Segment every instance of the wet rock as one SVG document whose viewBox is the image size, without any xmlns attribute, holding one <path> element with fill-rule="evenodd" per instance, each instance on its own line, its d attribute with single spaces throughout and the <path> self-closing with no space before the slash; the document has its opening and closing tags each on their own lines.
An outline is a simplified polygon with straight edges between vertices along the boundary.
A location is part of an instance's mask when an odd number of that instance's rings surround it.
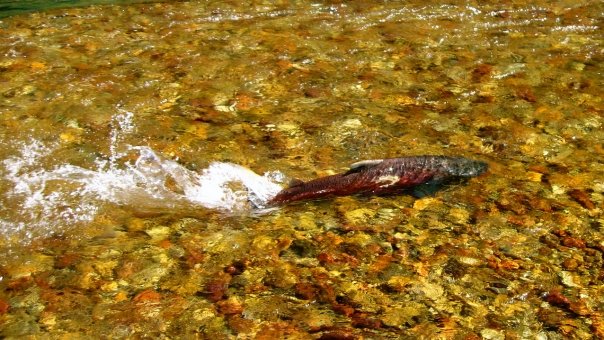
<svg viewBox="0 0 604 340">
<path fill-rule="evenodd" d="M 580 287 L 580 285 L 577 281 L 576 277 L 573 273 L 565 271 L 560 271 L 558 274 L 562 283 L 567 286 L 570 287 Z"/>
<path fill-rule="evenodd" d="M 238 334 L 249 334 L 253 329 L 255 324 L 253 320 L 246 319 L 236 313 L 235 315 L 231 315 L 227 318 L 229 328 L 233 330 Z"/>
<path fill-rule="evenodd" d="M 268 295 L 266 296 L 251 296 L 243 301 L 245 307 L 242 315 L 246 318 L 254 320 L 261 320 L 271 322 L 281 320 L 279 319 L 291 318 L 295 310 L 295 306 L 288 301 L 287 297 L 281 296 Z M 275 308 L 275 306 L 279 306 L 279 308 Z"/>
<path fill-rule="evenodd" d="M 527 101 L 533 103 L 537 101 L 537 98 L 532 89 L 528 87 L 520 87 L 516 89 L 516 96 L 519 98 Z"/>
<path fill-rule="evenodd" d="M 166 238 L 170 235 L 171 231 L 170 227 L 164 226 L 156 226 L 145 230 L 145 233 L 151 237 L 153 241 L 158 241 L 162 240 Z"/>
<path fill-rule="evenodd" d="M 493 70 L 493 69 L 492 65 L 486 64 L 479 64 L 472 72 L 472 80 L 475 82 L 480 82 L 484 80 L 482 79 L 488 78 L 491 74 Z"/>
<path fill-rule="evenodd" d="M 575 259 L 571 258 L 569 259 L 565 259 L 562 264 L 562 265 L 565 269 L 569 271 L 573 271 L 577 269 L 581 264 L 580 262 Z"/>
<path fill-rule="evenodd" d="M 376 212 L 370 209 L 366 208 L 361 208 L 350 211 L 344 212 L 345 221 L 350 224 L 355 225 L 363 224 L 367 223 L 370 219 L 374 217 Z"/>
<path fill-rule="evenodd" d="M 487 328 L 485 329 L 484 329 L 480 332 L 481 336 L 485 339 L 492 340 L 504 340 L 505 338 L 504 332 L 499 330 Z"/>
<path fill-rule="evenodd" d="M 430 197 L 426 197 L 421 199 L 417 199 L 413 204 L 413 208 L 420 211 L 426 209 L 431 206 L 438 205 L 441 203 L 437 198 Z"/>
<path fill-rule="evenodd" d="M 383 327 L 382 321 L 378 319 L 367 313 L 354 313 L 352 316 L 352 325 L 353 327 L 369 329 L 379 329 Z"/>
<path fill-rule="evenodd" d="M 280 288 L 289 288 L 295 285 L 298 281 L 298 277 L 295 272 L 295 268 L 294 268 L 287 264 L 275 266 L 269 270 L 265 279 L 265 283 L 273 287 Z"/>
<path fill-rule="evenodd" d="M 129 219 L 126 225 L 127 229 L 130 231 L 134 232 L 139 231 L 143 231 L 146 227 L 146 222 L 144 219 L 140 218 L 133 218 Z"/>
<path fill-rule="evenodd" d="M 243 273 L 247 268 L 250 264 L 250 260 L 238 260 L 236 261 L 235 261 L 231 264 L 226 267 L 225 267 L 224 271 L 229 274 L 233 276 L 239 275 Z"/>
<path fill-rule="evenodd" d="M 324 340 L 356 340 L 361 339 L 361 337 L 356 335 L 350 330 L 332 330 L 322 333 L 321 336 L 317 339 Z"/>
<path fill-rule="evenodd" d="M 137 294 L 133 299 L 133 301 L 142 303 L 149 302 L 158 302 L 162 299 L 161 294 L 153 290 L 146 290 Z"/>
<path fill-rule="evenodd" d="M 6 314 L 9 311 L 10 307 L 9 303 L 2 299 L 0 299 L 0 315 Z"/>
<path fill-rule="evenodd" d="M 216 275 L 205 284 L 203 293 L 210 301 L 215 302 L 222 300 L 226 296 L 228 287 L 232 279 L 231 275 L 225 273 L 221 273 Z"/>
<path fill-rule="evenodd" d="M 305 258 L 306 256 L 311 258 L 316 257 L 319 251 L 318 246 L 313 242 L 309 240 L 305 239 L 295 239 L 292 243 L 288 249 L 297 255 L 297 256 Z"/>
<path fill-rule="evenodd" d="M 236 297 L 231 297 L 225 300 L 219 301 L 216 303 L 218 311 L 223 314 L 228 315 L 241 314 L 244 310 L 244 308 L 240 300 Z"/>
<path fill-rule="evenodd" d="M 299 282 L 295 284 L 295 288 L 296 296 L 297 297 L 304 300 L 315 300 L 316 297 L 319 292 L 318 290 L 319 288 L 312 284 L 307 282 Z"/>
<path fill-rule="evenodd" d="M 110 260 L 103 260 L 95 261 L 92 265 L 95 271 L 102 277 L 106 279 L 112 279 L 115 268 L 119 265 L 117 260 L 108 259 Z"/>
<path fill-rule="evenodd" d="M 428 282 L 424 282 L 417 286 L 417 287 L 423 294 L 423 295 L 432 300 L 436 300 L 440 298 L 444 293 L 444 289 L 441 285 Z"/>
<path fill-rule="evenodd" d="M 456 259 L 452 258 L 447 261 L 447 262 L 443 268 L 444 273 L 448 274 L 457 279 L 461 278 L 462 277 L 466 274 L 467 270 L 465 265 Z"/>
<path fill-rule="evenodd" d="M 386 326 L 401 328 L 414 324 L 413 319 L 425 313 L 425 307 L 415 303 L 411 303 L 406 306 L 392 307 L 387 307 L 382 315 L 381 320 Z"/>
<path fill-rule="evenodd" d="M 129 282 L 133 287 L 144 288 L 152 287 L 165 277 L 170 273 L 170 267 L 160 263 L 156 263 L 145 266 L 145 268 L 135 273 L 130 277 Z"/>
<path fill-rule="evenodd" d="M 315 230 L 317 229 L 316 218 L 315 214 L 314 214 L 310 212 L 306 212 L 306 213 L 300 215 L 300 216 L 296 224 L 297 228 L 300 230 L 305 230 L 310 231 Z"/>
<path fill-rule="evenodd" d="M 589 197 L 587 193 L 582 190 L 578 189 L 573 189 L 568 192 L 569 196 L 570 196 L 582 206 L 588 210 L 592 210 L 596 208 L 596 206 Z"/>
<path fill-rule="evenodd" d="M 592 324 L 591 329 L 595 336 L 599 338 L 604 338 L 604 318 L 600 316 L 595 316 L 593 317 L 592 318 Z"/>
<path fill-rule="evenodd" d="M 44 255 L 39 253 L 35 253 L 21 259 L 18 263 L 15 263 L 4 268 L 4 270 L 9 278 L 14 279 L 18 279 L 28 277 L 44 271 L 47 271 L 52 269 L 54 265 L 54 259 L 52 256 Z"/>
</svg>

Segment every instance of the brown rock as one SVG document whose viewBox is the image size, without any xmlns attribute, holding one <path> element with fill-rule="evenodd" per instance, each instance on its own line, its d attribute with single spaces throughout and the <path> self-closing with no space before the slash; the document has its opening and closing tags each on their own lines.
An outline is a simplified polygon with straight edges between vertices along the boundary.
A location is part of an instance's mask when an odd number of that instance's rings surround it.
<svg viewBox="0 0 604 340">
<path fill-rule="evenodd" d="M 311 98 L 315 98 L 324 97 L 328 95 L 328 92 L 326 88 L 320 87 L 310 87 L 304 90 L 304 95 L 307 97 Z"/>
<path fill-rule="evenodd" d="M 575 190 L 570 190 L 568 193 L 570 197 L 571 197 L 576 201 L 582 206 L 587 209 L 591 210 L 595 209 L 596 205 L 592 202 L 588 195 L 585 191 L 578 189 L 573 189 Z"/>
<path fill-rule="evenodd" d="M 295 285 L 296 297 L 306 300 L 314 300 L 317 294 L 317 288 L 313 285 L 309 283 L 304 282 L 300 282 Z"/>
<path fill-rule="evenodd" d="M 218 301 L 216 304 L 218 311 L 223 314 L 228 315 L 241 314 L 244 310 L 242 305 L 238 299 L 234 298 L 230 298 L 226 300 Z"/>
<path fill-rule="evenodd" d="M 544 326 L 549 327 L 556 328 L 560 326 L 564 321 L 566 317 L 566 313 L 558 309 L 548 308 L 542 308 L 537 314 L 539 321 L 543 323 Z"/>
<path fill-rule="evenodd" d="M 224 271 L 229 274 L 234 275 L 239 275 L 245 271 L 250 263 L 250 261 L 246 259 L 242 260 L 235 261 L 226 267 L 225 267 Z"/>
<path fill-rule="evenodd" d="M 288 323 L 284 322 L 276 322 L 272 323 L 266 323 L 262 325 L 260 329 L 256 335 L 255 339 L 260 340 L 286 339 L 287 338 L 302 338 L 302 334 L 297 334 L 299 331 L 292 325 Z"/>
<path fill-rule="evenodd" d="M 370 266 L 370 271 L 375 273 L 379 273 L 380 272 L 387 268 L 393 260 L 393 256 L 390 254 L 385 254 L 377 257 L 376 261 Z"/>
<path fill-rule="evenodd" d="M 604 339 L 604 319 L 601 315 L 597 314 L 597 315 L 591 317 L 592 322 L 591 329 L 595 336 L 599 339 Z"/>
<path fill-rule="evenodd" d="M 10 305 L 5 301 L 1 299 L 0 300 L 0 315 L 7 313 L 10 308 Z"/>
<path fill-rule="evenodd" d="M 365 313 L 354 313 L 352 316 L 352 325 L 355 327 L 365 328 L 372 329 L 377 329 L 382 328 L 382 323 L 381 321 L 370 316 L 369 314 Z"/>
<path fill-rule="evenodd" d="M 579 249 L 585 248 L 586 244 L 583 240 L 578 238 L 572 237 L 568 236 L 570 237 L 563 237 L 561 242 L 563 246 L 575 248 L 581 248 Z"/>
<path fill-rule="evenodd" d="M 571 303 L 569 299 L 561 293 L 561 291 L 557 289 L 555 289 L 551 291 L 546 295 L 545 300 L 552 305 L 555 306 L 563 308 L 567 308 Z"/>
<path fill-rule="evenodd" d="M 336 258 L 331 254 L 324 252 L 322 253 L 320 253 L 317 257 L 318 259 L 323 265 L 328 264 L 332 264 L 336 262 Z"/>
<path fill-rule="evenodd" d="M 71 253 L 65 253 L 57 258 L 57 260 L 55 263 L 55 267 L 59 269 L 62 269 L 70 266 L 77 262 L 79 260 L 80 256 L 79 254 Z"/>
<path fill-rule="evenodd" d="M 195 267 L 195 264 L 203 262 L 205 258 L 205 254 L 201 251 L 196 249 L 190 248 L 184 248 L 188 251 L 187 252 L 185 256 L 187 264 L 191 267 Z"/>
<path fill-rule="evenodd" d="M 521 99 L 525 100 L 532 103 L 537 101 L 537 99 L 533 92 L 531 88 L 522 86 L 524 87 L 521 87 L 517 88 L 516 92 L 516 96 Z"/>
<path fill-rule="evenodd" d="M 348 317 L 352 316 L 355 312 L 355 309 L 352 307 L 348 305 L 344 304 L 334 303 L 332 306 L 333 310 L 338 313 L 342 314 Z"/>
<path fill-rule="evenodd" d="M 150 290 L 145 290 L 136 295 L 133 299 L 133 301 L 138 302 L 157 302 L 161 300 L 161 294 L 153 290 L 149 289 Z"/>
<path fill-rule="evenodd" d="M 253 329 L 254 325 L 254 320 L 246 319 L 241 316 L 241 315 L 235 314 L 237 315 L 233 315 L 228 318 L 228 323 L 231 329 L 232 328 L 235 332 L 240 333 L 245 333 L 249 332 Z"/>
<path fill-rule="evenodd" d="M 578 268 L 579 264 L 577 260 L 572 258 L 570 258 L 563 261 L 562 266 L 567 270 L 573 271 L 574 270 Z"/>
<path fill-rule="evenodd" d="M 492 65 L 486 64 L 480 64 L 473 70 L 472 75 L 472 80 L 475 82 L 479 82 L 490 75 L 492 73 L 492 69 L 493 69 Z"/>
<path fill-rule="evenodd" d="M 205 284 L 205 294 L 210 301 L 215 302 L 222 300 L 226 294 L 227 289 L 232 277 L 226 273 L 220 273 Z"/>
<path fill-rule="evenodd" d="M 253 107 L 258 105 L 258 100 L 250 93 L 243 92 L 236 95 L 236 106 L 238 110 L 246 111 L 251 109 Z"/>
<path fill-rule="evenodd" d="M 319 340 L 354 340 L 359 339 L 359 337 L 355 335 L 350 331 L 346 330 L 332 330 L 334 331 L 329 331 L 322 334 L 319 338 Z"/>
</svg>

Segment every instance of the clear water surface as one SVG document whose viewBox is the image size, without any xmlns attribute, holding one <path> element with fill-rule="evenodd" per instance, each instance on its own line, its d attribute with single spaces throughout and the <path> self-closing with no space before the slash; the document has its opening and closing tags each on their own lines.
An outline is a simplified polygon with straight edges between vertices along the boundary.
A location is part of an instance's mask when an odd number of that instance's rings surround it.
<svg viewBox="0 0 604 340">
<path fill-rule="evenodd" d="M 531 338 L 550 339 L 604 337 L 603 271 L 604 137 L 602 105 L 602 3 L 597 1 L 427 2 L 261 2 L 193 1 L 61 8 L 16 14 L 15 2 L 3 2 L 0 30 L 0 336 L 5 337 L 129 338 L 133 337 L 306 338 Z M 457 155 L 489 162 L 489 173 L 418 200 L 408 195 L 380 197 L 343 197 L 265 210 L 263 204 L 292 178 L 306 180 L 343 171 L 359 160 L 425 154 Z M 19 2 L 29 12 L 31 3 Z"/>
</svg>

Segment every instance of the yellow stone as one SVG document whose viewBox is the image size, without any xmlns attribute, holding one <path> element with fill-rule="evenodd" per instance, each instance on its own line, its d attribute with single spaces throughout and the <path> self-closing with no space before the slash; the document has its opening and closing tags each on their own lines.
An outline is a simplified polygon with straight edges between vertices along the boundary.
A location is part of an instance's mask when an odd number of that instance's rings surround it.
<svg viewBox="0 0 604 340">
<path fill-rule="evenodd" d="M 529 171 L 528 171 L 526 175 L 527 179 L 530 181 L 537 182 L 541 182 L 543 174 L 537 172 Z"/>
<path fill-rule="evenodd" d="M 80 139 L 79 137 L 72 134 L 68 132 L 64 133 L 61 133 L 59 136 L 62 142 L 69 143 L 79 141 Z"/>
<path fill-rule="evenodd" d="M 261 235 L 257 237 L 252 241 L 252 246 L 257 249 L 260 250 L 266 250 L 270 249 L 274 247 L 276 243 L 275 239 L 271 237 L 263 235 Z"/>
<path fill-rule="evenodd" d="M 45 63 L 41 62 L 33 61 L 30 65 L 32 69 L 39 70 L 45 70 L 47 67 Z"/>
<path fill-rule="evenodd" d="M 126 292 L 122 290 L 117 293 L 114 298 L 115 302 L 119 302 L 124 301 L 128 299 L 128 296 Z"/>
<path fill-rule="evenodd" d="M 400 105 L 411 105 L 415 104 L 416 101 L 412 98 L 408 96 L 404 95 L 400 95 L 402 96 L 397 96 L 395 99 L 396 103 Z"/>
<path fill-rule="evenodd" d="M 345 217 L 347 222 L 354 224 L 365 223 L 371 218 L 375 215 L 375 211 L 365 208 L 361 208 L 346 212 L 345 213 Z"/>
<path fill-rule="evenodd" d="M 118 260 L 108 260 L 104 261 L 98 261 L 93 264 L 93 268 L 95 269 L 98 274 L 105 278 L 109 278 L 113 277 L 113 272 L 115 268 L 116 268 L 118 264 Z"/>
<path fill-rule="evenodd" d="M 425 198 L 419 199 L 414 202 L 413 207 L 414 209 L 419 210 L 423 210 L 427 208 L 429 206 L 435 204 L 439 204 L 440 202 L 437 198 L 431 197 L 427 197 Z"/>
<path fill-rule="evenodd" d="M 272 113 L 268 108 L 264 107 L 253 107 L 255 108 L 251 108 L 249 112 L 252 114 L 260 116 L 264 116 L 269 115 Z"/>
<path fill-rule="evenodd" d="M 56 314 L 50 313 L 43 313 L 40 318 L 38 322 L 42 324 L 46 327 L 50 329 L 54 326 L 56 325 Z"/>
<path fill-rule="evenodd" d="M 199 123 L 200 124 L 195 124 L 190 126 L 187 130 L 188 133 L 192 134 L 201 139 L 207 139 L 207 124 Z"/>
<path fill-rule="evenodd" d="M 51 270 L 54 264 L 54 258 L 51 256 L 44 255 L 36 253 L 23 259 L 25 261 L 15 263 L 14 266 L 9 265 L 4 268 L 7 277 L 13 279 L 17 279 L 30 276 L 37 273 Z"/>
<path fill-rule="evenodd" d="M 388 281 L 388 285 L 394 289 L 398 291 L 402 291 L 404 290 L 406 285 L 408 285 L 411 281 L 412 280 L 408 277 L 404 276 L 392 276 Z"/>
<path fill-rule="evenodd" d="M 313 230 L 317 228 L 316 222 L 315 222 L 317 219 L 313 213 L 309 212 L 308 212 L 301 215 L 298 221 L 298 227 L 303 230 Z"/>
<path fill-rule="evenodd" d="M 140 218 L 131 218 L 127 223 L 127 227 L 129 231 L 141 231 L 145 229 L 145 220 L 144 220 Z"/>
<path fill-rule="evenodd" d="M 444 290 L 441 285 L 431 283 L 429 282 L 423 282 L 420 287 L 421 291 L 423 292 L 425 296 L 433 300 L 434 300 L 440 297 L 444 294 Z"/>
<path fill-rule="evenodd" d="M 86 44 L 85 42 L 84 48 L 89 52 L 94 52 L 98 50 L 99 46 L 95 43 L 91 42 L 87 42 Z"/>
<path fill-rule="evenodd" d="M 117 282 L 113 281 L 105 283 L 101 286 L 101 290 L 105 292 L 109 292 L 117 290 L 118 286 Z"/>
<path fill-rule="evenodd" d="M 171 231 L 171 229 L 167 226 L 163 226 L 159 225 L 161 226 L 155 226 L 151 228 L 145 230 L 145 233 L 150 236 L 152 240 L 157 241 L 165 239 L 170 235 Z"/>
<path fill-rule="evenodd" d="M 388 326 L 395 327 L 402 327 L 414 317 L 418 316 L 422 313 L 423 307 L 416 303 L 409 303 L 404 306 L 386 307 L 381 319 L 384 324 Z"/>
<path fill-rule="evenodd" d="M 468 222 L 470 216 L 468 211 L 464 209 L 456 208 L 454 208 L 450 210 L 450 215 L 459 223 L 467 223 L 467 220 Z"/>
</svg>

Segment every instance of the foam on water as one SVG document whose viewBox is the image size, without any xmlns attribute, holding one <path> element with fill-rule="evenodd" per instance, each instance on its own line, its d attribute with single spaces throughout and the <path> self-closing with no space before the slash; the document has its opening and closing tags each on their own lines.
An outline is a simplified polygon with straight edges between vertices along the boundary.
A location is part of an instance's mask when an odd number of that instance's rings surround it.
<svg viewBox="0 0 604 340">
<path fill-rule="evenodd" d="M 0 200 L 3 211 L 0 215 L 0 231 L 5 238 L 19 237 L 27 241 L 36 237 L 54 234 L 93 221 L 104 205 L 111 204 L 130 207 L 134 209 L 156 210 L 162 212 L 185 207 L 214 209 L 226 212 L 249 212 L 264 208 L 267 201 L 281 190 L 282 173 L 272 172 L 261 176 L 240 165 L 223 162 L 214 162 L 200 172 L 191 171 L 174 161 L 162 157 L 148 146 L 131 146 L 123 143 L 124 136 L 134 130 L 133 116 L 131 112 L 120 110 L 111 123 L 113 127 L 110 137 L 110 155 L 105 159 L 98 159 L 94 168 L 90 169 L 70 164 L 53 164 L 44 168 L 41 164 L 49 164 L 58 145 L 46 145 L 36 140 L 20 143 L 15 155 L 2 161 L 0 172 L 4 186 L 8 186 Z M 125 161 L 132 158 L 133 153 L 136 157 L 136 161 Z"/>
</svg>

